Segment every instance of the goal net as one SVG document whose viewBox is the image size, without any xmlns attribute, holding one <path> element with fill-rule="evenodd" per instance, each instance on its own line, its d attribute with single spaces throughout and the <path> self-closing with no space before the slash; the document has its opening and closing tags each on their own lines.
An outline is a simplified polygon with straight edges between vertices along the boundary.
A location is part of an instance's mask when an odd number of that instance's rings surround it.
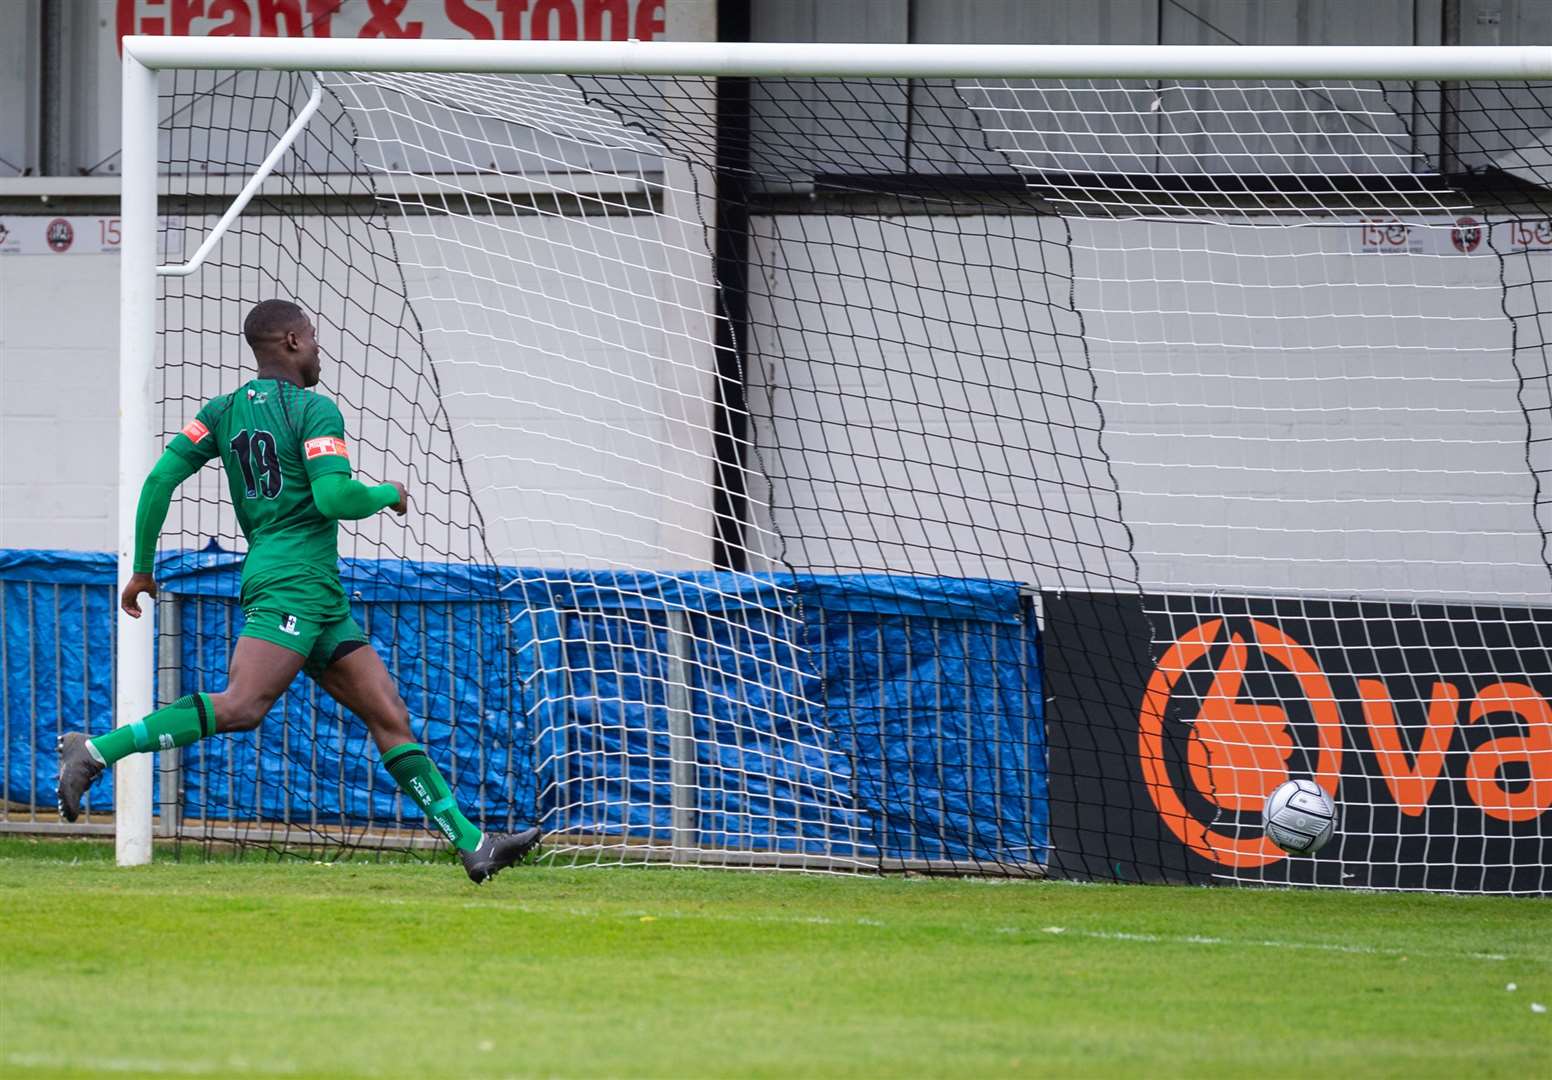
<svg viewBox="0 0 1552 1080">
<path fill-rule="evenodd" d="M 551 855 L 585 862 L 956 870 L 1082 877 L 1545 892 L 1552 785 L 1552 407 L 1544 313 L 1551 268 L 1547 86 L 1530 84 L 515 75 L 360 71 L 318 73 L 179 71 L 162 73 L 162 244 L 171 263 L 189 256 L 313 90 L 324 90 L 320 111 L 201 270 L 162 280 L 156 381 L 163 438 L 249 372 L 238 329 L 249 305 L 274 295 L 297 301 L 318 320 L 326 391 L 342 404 L 358 475 L 408 482 L 413 511 L 345 526 L 342 569 L 360 618 L 397 679 L 424 741 L 482 827 L 543 826 Z M 430 840 L 381 769 L 363 727 L 301 681 L 258 733 L 203 742 L 160 761 L 157 828 L 187 842 L 386 849 Z M 160 694 L 219 687 L 235 629 L 240 539 L 222 481 L 211 469 L 186 486 L 168 522 Z M 1261 805 L 1280 782 L 1311 777 L 1336 800 L 1337 837 L 1315 857 L 1289 858 L 1265 837 Z"/>
</svg>

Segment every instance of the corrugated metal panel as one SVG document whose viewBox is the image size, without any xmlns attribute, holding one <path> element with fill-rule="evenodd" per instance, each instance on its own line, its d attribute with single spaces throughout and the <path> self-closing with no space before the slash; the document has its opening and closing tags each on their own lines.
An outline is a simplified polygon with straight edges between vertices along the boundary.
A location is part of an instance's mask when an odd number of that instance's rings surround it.
<svg viewBox="0 0 1552 1080">
<path fill-rule="evenodd" d="M 1247 151 L 1256 156 L 1233 162 L 1213 153 L 1208 138 L 1171 138 L 1167 152 L 1198 156 L 1194 168 L 1169 168 L 1178 172 L 1295 174 L 1388 173 L 1407 170 L 1406 155 L 1416 153 L 1426 160 L 1410 164 L 1412 172 L 1437 160 L 1437 142 L 1421 134 L 1437 132 L 1438 95 L 1425 85 L 1387 84 L 1384 102 L 1374 101 L 1367 83 L 1360 93 L 1334 83 L 1310 90 L 1276 91 L 1279 108 L 1267 101 L 1236 104 L 1220 91 L 1188 90 L 1175 93 L 1175 106 L 1189 113 L 1258 106 L 1264 116 L 1247 117 L 1244 127 Z M 1233 44 L 1368 45 L 1380 51 L 1391 45 L 1439 44 L 1442 13 L 1439 0 L 1374 0 L 1360 4 L 1345 0 L 1281 0 L 1251 4 L 1240 0 L 1184 0 L 1164 3 L 1161 12 L 1161 42 L 1167 44 Z M 1269 130 L 1265 117 L 1280 118 Z M 1376 150 L 1376 140 L 1390 147 Z"/>
<path fill-rule="evenodd" d="M 37 166 L 37 90 L 41 77 L 38 54 L 39 28 L 38 0 L 23 0 L 0 6 L 0 176 L 20 175 Z"/>
<path fill-rule="evenodd" d="M 907 22 L 908 0 L 867 0 L 861 3 L 838 3 L 833 0 L 752 0 L 750 7 L 750 37 L 756 41 L 807 41 L 900 43 L 907 41 Z"/>
<path fill-rule="evenodd" d="M 900 80 L 854 81 L 844 93 L 796 80 L 788 82 L 757 81 L 751 93 L 752 131 L 757 163 L 800 182 L 815 174 L 836 171 L 828 159 L 855 161 L 860 157 L 868 172 L 895 173 L 905 171 L 906 87 Z M 759 41 L 906 42 L 908 0 L 874 0 L 859 4 L 842 4 L 827 0 L 756 0 L 751 6 L 751 39 Z M 847 134 L 846 144 L 827 155 L 826 148 L 838 131 Z"/>
<path fill-rule="evenodd" d="M 1392 144 L 1398 158 L 1415 151 L 1436 160 L 1437 96 L 1428 88 L 1395 88 L 1383 103 L 1340 89 L 1270 95 L 1260 102 L 1225 98 L 1220 90 L 1172 90 L 1170 117 L 1156 116 L 1154 84 L 1116 84 L 1101 95 L 1056 88 L 1044 94 L 1045 110 L 1009 118 L 1009 125 L 1040 133 L 1034 141 L 1063 149 L 1061 169 L 1092 172 L 1293 173 L 1392 172 L 1405 161 L 1377 162 L 1371 143 L 1377 138 Z M 960 0 L 906 0 L 858 4 L 755 0 L 752 34 L 758 40 L 913 40 L 922 42 L 1173 43 L 1366 43 L 1377 47 L 1440 40 L 1441 7 L 1438 0 L 1377 0 L 1363 5 L 1341 0 L 1181 0 L 1039 0 L 965 3 Z M 924 160 L 906 133 L 952 128 L 972 133 L 950 156 L 947 168 L 996 173 L 1009 168 L 1002 156 L 981 151 L 974 115 L 956 104 L 958 94 L 946 84 L 929 91 L 891 93 L 872 87 L 861 101 L 826 108 L 845 110 L 877 171 L 941 171 L 946 160 Z M 1509 2 L 1498 22 L 1470 7 L 1462 22 L 1498 25 L 1507 39 L 1552 35 L 1552 5 L 1526 5 Z M 756 118 L 770 133 L 804 133 L 817 124 L 819 104 L 783 106 L 810 115 L 791 120 L 768 94 L 758 99 Z M 1494 132 L 1509 121 L 1479 106 L 1477 119 L 1465 118 L 1468 148 L 1502 149 L 1509 141 Z M 1224 124 L 1231 136 L 1242 128 L 1248 156 L 1228 160 L 1213 150 L 1224 144 Z M 1292 116 L 1286 131 L 1267 132 L 1267 115 Z M 1198 114 L 1204 131 L 1219 129 L 1216 136 L 1191 134 Z M 803 164 L 787 153 L 795 174 Z M 1478 0 L 1484 11 L 1498 0 Z"/>
<path fill-rule="evenodd" d="M 1246 2 L 1242 0 L 1184 0 L 1179 4 L 1165 2 L 1162 13 L 1162 44 L 1364 44 L 1380 49 L 1394 44 L 1411 44 L 1414 40 L 1414 0 L 1277 0 L 1273 2 Z"/>
<path fill-rule="evenodd" d="M 1552 44 L 1552 6 L 1542 0 L 1465 0 L 1461 4 L 1460 44 L 1468 45 L 1521 44 Z"/>
<path fill-rule="evenodd" d="M 913 39 L 922 42 L 949 43 L 1013 43 L 1086 44 L 1090 43 L 1151 44 L 1157 42 L 1158 0 L 984 0 L 971 4 L 958 0 L 913 0 Z"/>
<path fill-rule="evenodd" d="M 947 0 L 913 0 L 913 40 L 928 42 L 994 43 L 999 42 L 1058 43 L 1156 43 L 1157 0 L 1048 0 L 970 4 Z M 940 127 L 977 131 L 978 123 L 970 109 L 951 104 L 957 95 L 944 84 L 938 91 L 920 96 L 913 111 L 912 122 L 925 130 Z M 970 146 L 951 153 L 959 168 L 992 173 L 1009 172 L 1009 162 L 1002 154 L 978 150 L 980 138 L 970 138 Z M 1043 131 L 1065 132 L 1074 123 L 1084 123 L 1081 116 L 1060 117 L 1053 112 L 1028 119 L 1031 125 Z M 1091 171 L 1115 171 L 1114 164 L 1095 160 L 1086 167 Z M 933 165 L 916 162 L 917 171 L 934 171 Z M 1053 111 L 1072 107 L 1052 101 Z M 1055 94 L 1065 102 L 1065 91 L 1057 89 Z"/>
<path fill-rule="evenodd" d="M 1551 179 L 1545 163 L 1544 134 L 1552 125 L 1552 88 L 1544 85 L 1531 87 L 1506 87 L 1468 86 L 1456 92 L 1455 108 L 1458 117 L 1457 160 L 1459 169 L 1475 169 L 1493 165 L 1524 175 Z M 1460 4 L 1459 43 L 1463 45 L 1534 44 L 1552 42 L 1552 5 L 1540 0 L 1465 0 Z M 1526 154 L 1524 147 L 1537 148 Z"/>
<path fill-rule="evenodd" d="M 904 80 L 829 80 L 822 85 L 803 80 L 757 80 L 751 89 L 751 138 L 754 169 L 766 181 L 804 182 L 818 174 L 850 173 L 891 174 L 906 171 L 908 89 Z"/>
<path fill-rule="evenodd" d="M 1546 184 L 1552 180 L 1545 147 L 1548 129 L 1552 127 L 1552 86 L 1541 84 L 1534 86 L 1517 86 L 1497 84 L 1470 84 L 1453 91 L 1457 132 L 1454 142 L 1456 154 L 1450 172 L 1494 167 Z M 1438 117 L 1428 117 L 1427 122 L 1438 124 Z"/>
</svg>

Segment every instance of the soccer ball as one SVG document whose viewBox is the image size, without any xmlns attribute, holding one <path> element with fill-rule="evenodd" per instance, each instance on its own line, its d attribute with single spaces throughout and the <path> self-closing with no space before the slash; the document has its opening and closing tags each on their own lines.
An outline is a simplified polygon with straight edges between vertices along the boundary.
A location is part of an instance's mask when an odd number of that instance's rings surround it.
<svg viewBox="0 0 1552 1080">
<path fill-rule="evenodd" d="M 1336 826 L 1336 808 L 1326 791 L 1311 780 L 1302 778 L 1288 781 L 1278 786 L 1267 798 L 1263 813 L 1265 835 L 1278 846 L 1292 855 L 1310 855 L 1321 849 L 1333 836 Z"/>
</svg>

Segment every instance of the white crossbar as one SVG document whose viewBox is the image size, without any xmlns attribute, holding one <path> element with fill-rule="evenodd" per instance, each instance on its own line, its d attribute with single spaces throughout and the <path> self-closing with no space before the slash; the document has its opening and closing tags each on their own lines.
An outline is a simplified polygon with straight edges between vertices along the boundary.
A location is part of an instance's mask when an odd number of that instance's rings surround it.
<svg viewBox="0 0 1552 1080">
<path fill-rule="evenodd" d="M 124 56 L 152 68 L 545 73 L 600 75 L 684 75 L 829 77 L 1234 78 L 1287 79 L 1343 78 L 1385 80 L 1552 79 L 1552 46 L 1260 46 L 875 44 L 296 39 L 130 36 L 123 39 Z"/>
</svg>

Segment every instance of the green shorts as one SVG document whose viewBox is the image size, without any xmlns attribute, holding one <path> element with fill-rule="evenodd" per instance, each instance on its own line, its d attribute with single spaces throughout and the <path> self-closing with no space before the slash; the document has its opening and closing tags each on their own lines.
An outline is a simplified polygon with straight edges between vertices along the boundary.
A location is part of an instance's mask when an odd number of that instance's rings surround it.
<svg viewBox="0 0 1552 1080">
<path fill-rule="evenodd" d="M 345 646 L 369 644 L 369 640 L 350 614 L 323 622 L 286 611 L 281 607 L 261 602 L 244 612 L 246 621 L 239 636 L 254 638 L 284 647 L 304 657 L 304 671 L 316 680 L 336 658 L 336 654 Z"/>
</svg>

